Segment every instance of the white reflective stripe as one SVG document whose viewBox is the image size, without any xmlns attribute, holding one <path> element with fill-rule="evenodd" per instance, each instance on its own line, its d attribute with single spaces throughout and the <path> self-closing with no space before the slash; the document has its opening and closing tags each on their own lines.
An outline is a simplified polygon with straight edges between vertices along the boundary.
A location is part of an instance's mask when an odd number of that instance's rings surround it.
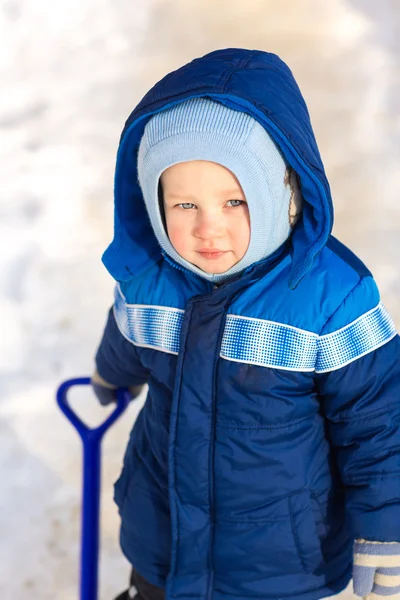
<svg viewBox="0 0 400 600">
<path fill-rule="evenodd" d="M 118 328 L 127 340 L 138 346 L 154 349 L 178 355 L 180 334 L 183 319 L 184 311 L 173 307 L 127 304 L 119 286 L 115 286 L 115 295 L 114 312 Z"/>
<path fill-rule="evenodd" d="M 314 371 L 317 352 L 317 346 L 318 334 L 299 329 L 292 326 L 261 319 L 237 316 L 229 314 L 227 318 L 221 346 L 221 357 L 229 360 L 273 368 L 278 368 L 295 371 Z"/>
<path fill-rule="evenodd" d="M 393 320 L 380 302 L 378 305 L 341 329 L 322 336 L 290 325 L 257 318 L 228 314 L 222 340 L 220 355 L 223 359 L 266 367 L 294 371 L 323 373 L 339 369 L 369 353 L 388 342 L 397 334 Z M 173 307 L 138 304 L 127 304 L 119 286 L 116 284 L 114 311 L 117 324 L 124 337 L 135 345 L 178 355 L 181 329 L 185 310 Z"/>
<path fill-rule="evenodd" d="M 376 307 L 361 316 L 346 326 L 327 335 L 320 336 L 318 340 L 318 352 L 315 369 L 317 373 L 321 373 L 339 369 L 380 347 L 392 339 L 396 334 L 395 326 L 393 321 L 383 305 L 380 302 Z"/>
</svg>

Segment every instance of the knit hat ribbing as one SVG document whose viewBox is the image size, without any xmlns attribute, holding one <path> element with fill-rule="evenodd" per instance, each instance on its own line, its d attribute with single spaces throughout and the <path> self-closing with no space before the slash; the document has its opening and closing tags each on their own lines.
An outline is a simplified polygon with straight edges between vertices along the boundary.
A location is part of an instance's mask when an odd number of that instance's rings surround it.
<svg viewBox="0 0 400 600">
<path fill-rule="evenodd" d="M 205 98 L 192 98 L 152 116 L 146 125 L 138 150 L 138 178 L 153 230 L 162 249 L 178 263 L 210 281 L 221 281 L 272 254 L 290 236 L 289 209 L 292 192 L 287 175 L 288 167 L 281 153 L 264 128 L 248 114 L 230 109 L 223 105 Z M 249 208 L 251 232 L 249 247 L 241 260 L 227 271 L 219 274 L 207 273 L 179 255 L 171 243 L 164 227 L 159 207 L 158 194 L 159 179 L 163 171 L 174 164 L 194 160 L 205 160 L 218 163 L 229 169 L 237 178 L 244 192 Z"/>
</svg>

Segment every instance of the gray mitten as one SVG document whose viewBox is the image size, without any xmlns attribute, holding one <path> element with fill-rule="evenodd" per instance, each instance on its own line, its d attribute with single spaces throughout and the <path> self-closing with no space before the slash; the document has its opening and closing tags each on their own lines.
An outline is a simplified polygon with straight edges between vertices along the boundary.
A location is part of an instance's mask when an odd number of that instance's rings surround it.
<svg viewBox="0 0 400 600">
<path fill-rule="evenodd" d="M 91 378 L 92 388 L 95 394 L 101 405 L 106 406 L 112 402 L 117 402 L 117 396 L 116 391 L 118 387 L 109 383 L 100 376 L 96 369 Z M 130 386 L 128 389 L 131 395 L 131 399 L 132 399 L 139 395 L 144 385 L 139 385 L 137 386 Z"/>
</svg>

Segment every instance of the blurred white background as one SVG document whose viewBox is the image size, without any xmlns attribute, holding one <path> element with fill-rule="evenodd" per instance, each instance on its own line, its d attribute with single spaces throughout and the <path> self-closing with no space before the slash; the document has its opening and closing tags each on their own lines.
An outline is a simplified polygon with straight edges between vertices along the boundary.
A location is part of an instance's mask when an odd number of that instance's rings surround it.
<svg viewBox="0 0 400 600">
<path fill-rule="evenodd" d="M 357 254 L 374 273 L 384 303 L 400 328 L 400 201 L 400 0 L 282 0 L 278 3 L 273 0 L 89 0 L 0 0 L 0 245 L 1 382 L 0 389 L 0 596 L 2 600 L 76 600 L 78 596 L 79 513 L 81 486 L 81 450 L 79 437 L 55 406 L 54 391 L 61 379 L 91 374 L 95 352 L 112 298 L 113 282 L 99 260 L 113 233 L 113 172 L 120 133 L 127 116 L 150 87 L 166 73 L 215 48 L 239 46 L 276 52 L 289 64 L 305 96 L 332 189 L 336 212 L 334 234 Z M 102 511 L 101 600 L 109 600 L 126 586 L 129 568 L 118 547 L 118 516 L 112 500 L 112 484 L 118 475 L 129 431 L 144 398 L 138 400 L 108 434 L 104 443 Z M 100 422 L 105 414 L 87 389 L 74 396 L 74 404 L 90 423 Z"/>
</svg>

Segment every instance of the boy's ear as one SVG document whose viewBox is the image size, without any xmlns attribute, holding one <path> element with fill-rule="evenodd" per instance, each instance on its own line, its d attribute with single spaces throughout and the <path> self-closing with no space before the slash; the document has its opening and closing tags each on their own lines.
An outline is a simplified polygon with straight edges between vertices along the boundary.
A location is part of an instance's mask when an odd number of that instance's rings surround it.
<svg viewBox="0 0 400 600">
<path fill-rule="evenodd" d="M 291 190 L 291 195 L 289 209 L 289 223 L 291 228 L 293 228 L 299 219 L 302 211 L 303 204 L 303 200 L 301 192 L 301 184 L 300 179 L 298 175 L 295 170 L 290 167 L 288 167 L 285 174 L 285 178 L 284 182 L 286 186 L 289 185 Z"/>
</svg>

